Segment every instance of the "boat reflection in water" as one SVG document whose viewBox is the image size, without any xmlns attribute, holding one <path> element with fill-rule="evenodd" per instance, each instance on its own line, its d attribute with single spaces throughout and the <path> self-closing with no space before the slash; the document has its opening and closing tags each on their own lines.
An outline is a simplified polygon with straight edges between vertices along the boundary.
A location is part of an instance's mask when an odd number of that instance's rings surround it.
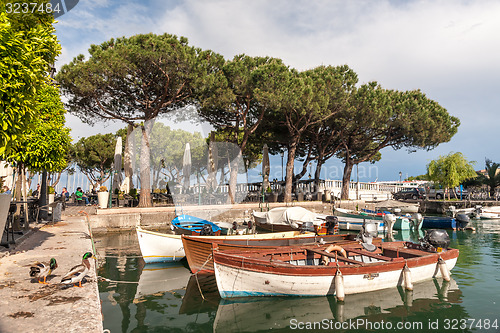
<svg viewBox="0 0 500 333">
<path fill-rule="evenodd" d="M 139 299 L 147 295 L 155 295 L 169 291 L 183 289 L 186 285 L 186 281 L 190 278 L 190 273 L 184 262 L 171 262 L 169 263 L 156 263 L 146 264 L 143 268 L 139 278 L 136 293 L 134 298 Z"/>
<path fill-rule="evenodd" d="M 368 293 L 351 295 L 343 302 L 337 302 L 334 297 L 260 297 L 240 299 L 221 300 L 217 312 L 214 323 L 214 332 L 255 332 L 279 329 L 296 328 L 298 323 L 319 322 L 328 321 L 339 322 L 359 318 L 366 318 L 372 322 L 397 318 L 399 319 L 407 317 L 413 312 L 431 311 L 433 307 L 439 307 L 444 303 L 460 303 L 462 294 L 453 278 L 450 282 L 435 279 L 416 284 L 413 292 L 405 291 L 401 288 L 394 288 Z"/>
</svg>

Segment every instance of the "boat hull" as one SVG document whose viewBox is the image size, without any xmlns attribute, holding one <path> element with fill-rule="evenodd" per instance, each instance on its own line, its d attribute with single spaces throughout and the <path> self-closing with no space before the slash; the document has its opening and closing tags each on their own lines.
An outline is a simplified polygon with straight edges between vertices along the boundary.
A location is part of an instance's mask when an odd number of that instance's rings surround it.
<svg viewBox="0 0 500 333">
<path fill-rule="evenodd" d="M 281 237 L 279 232 L 275 234 L 278 237 L 266 239 L 257 239 L 235 240 L 230 239 L 220 240 L 209 239 L 198 237 L 183 236 L 182 239 L 186 256 L 190 269 L 193 274 L 200 273 L 214 274 L 212 251 L 214 245 L 219 251 L 240 249 L 241 250 L 256 251 L 266 249 L 273 249 L 279 246 L 295 246 L 315 244 L 315 243 L 342 244 L 357 243 L 353 234 L 321 236 L 309 236 L 302 234 L 292 237 Z"/>
<path fill-rule="evenodd" d="M 219 291 L 222 298 L 246 297 L 251 296 L 315 296 L 336 295 L 334 276 L 338 270 L 336 266 L 302 266 L 284 265 L 279 262 L 246 259 L 241 262 L 236 260 L 234 256 L 214 252 L 214 269 Z M 344 266 L 339 268 L 343 275 L 344 294 L 348 295 L 373 291 L 400 286 L 403 284 L 403 269 L 406 263 L 410 269 L 413 283 L 427 280 L 441 275 L 438 265 L 439 255 L 444 259 L 449 271 L 455 266 L 458 256 L 458 250 L 452 250 L 438 254 L 429 254 L 428 256 L 381 263 L 377 262 L 355 267 Z"/>
<path fill-rule="evenodd" d="M 425 216 L 423 220 L 422 225 L 423 228 L 436 229 L 455 229 L 457 228 L 457 224 L 455 219 L 450 217 L 429 217 Z"/>
<path fill-rule="evenodd" d="M 143 258 L 146 263 L 163 262 L 173 262 L 178 261 L 185 257 L 185 253 L 180 235 L 159 233 L 146 230 L 140 228 L 136 228 L 140 248 Z"/>
<path fill-rule="evenodd" d="M 335 214 L 339 220 L 339 225 L 342 230 L 360 230 L 364 220 L 378 221 L 379 225 L 379 232 L 383 231 L 384 227 L 383 214 L 372 215 L 367 213 L 363 214 L 359 214 L 353 211 L 343 209 L 335 208 Z M 394 224 L 393 229 L 396 230 L 408 230 L 412 229 L 410 220 L 405 217 L 398 216 Z"/>
</svg>

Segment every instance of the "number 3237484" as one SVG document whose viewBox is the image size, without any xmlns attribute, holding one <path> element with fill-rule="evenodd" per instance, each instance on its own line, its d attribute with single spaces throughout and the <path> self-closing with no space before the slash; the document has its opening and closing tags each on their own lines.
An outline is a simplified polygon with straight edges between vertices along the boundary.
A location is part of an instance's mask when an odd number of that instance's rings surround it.
<svg viewBox="0 0 500 333">
<path fill-rule="evenodd" d="M 53 4 L 49 2 L 47 3 L 27 3 L 16 2 L 12 3 L 5 3 L 6 13 L 11 14 L 19 14 L 24 13 L 22 14 L 33 13 L 46 13 L 53 14 L 51 13 L 59 14 L 62 10 L 59 3 Z"/>
</svg>

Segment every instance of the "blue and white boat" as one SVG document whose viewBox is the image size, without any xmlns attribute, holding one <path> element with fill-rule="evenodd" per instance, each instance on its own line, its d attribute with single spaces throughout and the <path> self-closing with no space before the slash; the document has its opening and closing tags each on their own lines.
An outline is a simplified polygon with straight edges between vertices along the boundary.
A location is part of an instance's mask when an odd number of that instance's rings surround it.
<svg viewBox="0 0 500 333">
<path fill-rule="evenodd" d="M 217 236 L 221 234 L 221 228 L 214 223 L 191 215 L 182 214 L 174 218 L 171 222 L 172 230 L 178 235 L 182 234 L 191 235 L 204 235 Z"/>
</svg>

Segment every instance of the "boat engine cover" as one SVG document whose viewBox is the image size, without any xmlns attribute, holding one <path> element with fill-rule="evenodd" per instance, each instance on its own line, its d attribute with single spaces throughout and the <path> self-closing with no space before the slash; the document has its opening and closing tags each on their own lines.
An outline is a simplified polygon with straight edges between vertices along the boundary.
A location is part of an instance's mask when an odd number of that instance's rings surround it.
<svg viewBox="0 0 500 333">
<path fill-rule="evenodd" d="M 470 222 L 470 219 L 468 215 L 460 213 L 462 214 L 456 214 L 456 220 L 459 224 L 460 226 L 458 227 L 463 228 Z"/>
<path fill-rule="evenodd" d="M 431 245 L 435 248 L 442 247 L 440 248 L 447 249 L 450 243 L 450 239 L 448 234 L 445 230 L 437 229 L 431 229 L 426 231 L 426 234 L 423 240 L 425 242 Z"/>
<path fill-rule="evenodd" d="M 214 231 L 213 233 L 211 225 L 207 224 L 203 224 L 202 229 L 200 231 L 200 235 L 203 236 L 212 236 L 214 235 Z"/>
</svg>

